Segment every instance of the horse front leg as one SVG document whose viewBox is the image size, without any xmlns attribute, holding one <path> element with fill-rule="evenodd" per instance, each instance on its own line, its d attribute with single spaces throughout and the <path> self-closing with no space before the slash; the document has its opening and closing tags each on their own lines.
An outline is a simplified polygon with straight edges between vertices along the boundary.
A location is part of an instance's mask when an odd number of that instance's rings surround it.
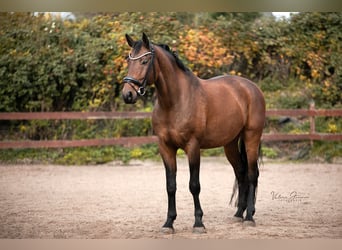
<svg viewBox="0 0 342 250">
<path fill-rule="evenodd" d="M 195 144 L 188 144 L 191 145 L 188 149 L 187 147 L 186 151 L 188 156 L 190 173 L 189 189 L 193 197 L 194 203 L 194 210 L 195 222 L 193 228 L 193 232 L 196 233 L 205 233 L 205 229 L 204 225 L 202 221 L 203 213 L 200 203 L 199 196 L 201 189 L 199 177 L 200 173 L 200 149 L 197 143 L 193 143 Z"/>
<path fill-rule="evenodd" d="M 160 153 L 165 167 L 166 179 L 166 187 L 168 198 L 168 205 L 167 218 L 162 228 L 162 233 L 174 233 L 173 223 L 177 216 L 176 207 L 176 188 L 177 190 L 176 181 L 177 166 L 176 163 L 176 155 L 177 149 L 172 148 L 168 147 L 164 144 L 160 143 L 159 146 Z"/>
</svg>

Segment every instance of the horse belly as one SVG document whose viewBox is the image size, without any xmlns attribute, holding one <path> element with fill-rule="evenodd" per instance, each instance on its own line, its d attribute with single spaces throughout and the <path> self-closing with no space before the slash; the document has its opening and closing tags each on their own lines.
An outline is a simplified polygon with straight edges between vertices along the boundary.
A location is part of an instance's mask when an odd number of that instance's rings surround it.
<svg viewBox="0 0 342 250">
<path fill-rule="evenodd" d="M 237 137 L 240 133 L 243 128 L 243 121 L 237 117 L 235 118 L 237 119 L 216 119 L 207 125 L 206 131 L 204 132 L 203 137 L 200 141 L 201 141 L 201 148 L 212 148 L 216 147 L 225 146 L 226 145 Z"/>
<path fill-rule="evenodd" d="M 209 148 L 222 146 L 226 145 L 237 137 L 243 129 L 245 125 L 246 121 L 246 113 L 244 109 L 244 105 L 240 105 L 227 87 L 223 85 L 219 86 L 211 85 L 214 87 L 207 87 L 208 94 L 207 103 L 206 127 L 201 142 L 201 148 Z"/>
</svg>

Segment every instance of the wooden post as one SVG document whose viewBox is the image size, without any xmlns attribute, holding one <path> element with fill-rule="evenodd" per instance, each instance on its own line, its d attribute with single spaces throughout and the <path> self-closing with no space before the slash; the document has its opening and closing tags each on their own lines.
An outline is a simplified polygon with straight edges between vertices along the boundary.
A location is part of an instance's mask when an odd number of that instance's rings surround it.
<svg viewBox="0 0 342 250">
<path fill-rule="evenodd" d="M 310 114 L 310 135 L 314 135 L 316 133 L 315 130 L 315 104 L 313 100 L 312 102 L 310 102 L 309 110 L 311 111 Z M 313 141 L 312 139 L 310 140 L 311 146 L 313 146 Z"/>
</svg>

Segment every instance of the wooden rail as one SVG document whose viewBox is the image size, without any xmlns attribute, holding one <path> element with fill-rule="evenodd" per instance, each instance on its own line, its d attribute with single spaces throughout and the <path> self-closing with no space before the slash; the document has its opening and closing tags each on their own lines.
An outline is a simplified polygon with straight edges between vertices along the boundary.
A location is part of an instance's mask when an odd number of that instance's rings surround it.
<svg viewBox="0 0 342 250">
<path fill-rule="evenodd" d="M 64 120 L 62 119 L 69 120 L 76 120 L 89 119 L 87 120 L 96 119 L 136 119 L 151 118 L 151 112 L 15 112 L 1 113 L 0 111 L 0 120 Z"/>
<path fill-rule="evenodd" d="M 277 141 L 324 140 L 335 141 L 342 140 L 342 134 L 338 134 L 316 133 L 315 128 L 315 116 L 329 116 L 342 117 L 342 109 L 330 110 L 316 110 L 313 104 L 309 109 L 294 109 L 266 110 L 266 117 L 275 116 L 289 116 L 291 117 L 306 116 L 310 118 L 310 130 L 308 133 L 298 134 L 283 134 L 279 133 L 275 134 L 271 133 L 263 134 L 262 139 L 264 141 Z M 142 136 L 140 137 L 125 137 L 117 138 L 95 139 L 73 140 L 42 140 L 36 141 L 32 140 L 14 141 L 0 141 L 0 149 L 11 148 L 59 148 L 72 147 L 95 146 L 121 145 L 126 146 L 131 146 L 158 142 L 156 136 Z M 68 120 L 79 119 L 141 119 L 152 117 L 150 112 L 44 112 L 22 113 L 16 112 L 14 113 L 0 113 L 0 120 L 60 120 L 64 119 Z"/>
<path fill-rule="evenodd" d="M 289 116 L 291 117 L 306 116 L 310 118 L 310 130 L 308 133 L 298 134 L 284 134 L 280 133 L 274 134 L 263 134 L 262 138 L 264 142 L 265 141 L 291 141 L 310 140 L 311 142 L 315 140 L 328 141 L 337 141 L 342 140 L 342 134 L 328 133 L 317 133 L 315 127 L 315 116 L 332 117 L 342 117 L 342 109 L 315 109 L 314 103 L 311 103 L 309 109 L 282 109 L 266 110 L 266 117 L 275 116 Z"/>
</svg>

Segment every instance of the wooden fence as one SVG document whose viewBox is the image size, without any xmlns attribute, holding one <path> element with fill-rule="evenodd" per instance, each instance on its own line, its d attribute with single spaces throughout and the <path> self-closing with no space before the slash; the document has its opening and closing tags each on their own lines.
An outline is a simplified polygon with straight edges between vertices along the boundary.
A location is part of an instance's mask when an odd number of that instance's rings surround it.
<svg viewBox="0 0 342 250">
<path fill-rule="evenodd" d="M 327 110 L 323 109 L 315 109 L 314 105 L 311 105 L 309 109 L 295 109 L 267 110 L 266 113 L 267 117 L 275 116 L 296 117 L 308 116 L 310 120 L 310 129 L 309 133 L 295 134 L 269 133 L 264 133 L 262 139 L 264 141 L 277 141 L 324 140 L 335 141 L 342 140 L 342 134 L 328 133 L 317 133 L 315 130 L 315 117 L 320 116 L 327 117 L 342 117 L 342 109 Z M 118 145 L 131 146 L 157 142 L 156 136 L 142 136 L 138 137 L 127 137 L 115 138 L 95 139 L 73 140 L 42 140 L 36 141 L 32 140 L 12 141 L 0 141 L 0 149 L 13 148 L 58 148 L 73 147 L 96 146 Z M 151 117 L 151 112 L 44 112 L 24 113 L 16 112 L 14 113 L 0 113 L 0 120 L 71 120 L 76 119 L 80 120 L 85 119 L 142 119 Z"/>
</svg>

